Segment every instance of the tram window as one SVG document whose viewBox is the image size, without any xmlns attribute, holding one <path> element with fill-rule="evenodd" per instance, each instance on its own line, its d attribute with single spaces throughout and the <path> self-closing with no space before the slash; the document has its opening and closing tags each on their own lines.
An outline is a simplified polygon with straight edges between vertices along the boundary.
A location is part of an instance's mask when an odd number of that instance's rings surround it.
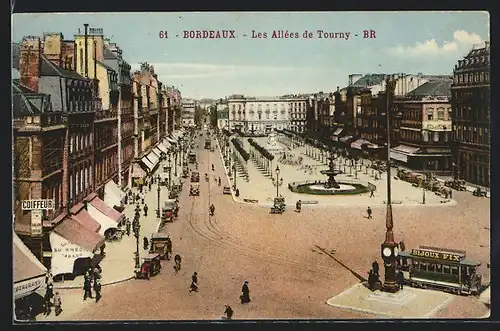
<svg viewBox="0 0 500 331">
<path fill-rule="evenodd" d="M 443 274 L 450 274 L 450 266 L 446 265 L 443 265 Z"/>
<path fill-rule="evenodd" d="M 419 262 L 414 260 L 412 262 L 412 268 L 417 269 L 418 269 L 419 265 Z"/>
<path fill-rule="evenodd" d="M 429 263 L 420 263 L 420 270 L 425 271 L 427 271 L 427 269 L 429 265 Z"/>
<path fill-rule="evenodd" d="M 456 266 L 452 267 L 451 268 L 451 274 L 454 275 L 458 276 L 459 272 L 458 274 L 458 267 L 454 267 Z"/>
<path fill-rule="evenodd" d="M 436 267 L 436 271 L 437 273 L 441 273 L 443 272 L 442 267 L 442 265 L 441 264 L 437 264 Z"/>
<path fill-rule="evenodd" d="M 435 272 L 436 264 L 429 264 L 428 271 L 431 272 Z"/>
</svg>

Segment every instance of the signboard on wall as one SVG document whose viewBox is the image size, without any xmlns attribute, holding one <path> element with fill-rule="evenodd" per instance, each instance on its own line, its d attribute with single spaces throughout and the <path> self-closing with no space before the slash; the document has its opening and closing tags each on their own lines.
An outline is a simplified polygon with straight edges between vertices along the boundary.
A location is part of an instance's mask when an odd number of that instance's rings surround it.
<svg viewBox="0 0 500 331">
<path fill-rule="evenodd" d="M 54 210 L 55 208 L 55 204 L 53 199 L 33 199 L 29 200 L 23 200 L 22 203 L 22 210 Z"/>
<path fill-rule="evenodd" d="M 43 232 L 42 217 L 42 210 L 32 210 L 31 213 L 31 235 L 34 236 L 42 236 Z"/>
</svg>

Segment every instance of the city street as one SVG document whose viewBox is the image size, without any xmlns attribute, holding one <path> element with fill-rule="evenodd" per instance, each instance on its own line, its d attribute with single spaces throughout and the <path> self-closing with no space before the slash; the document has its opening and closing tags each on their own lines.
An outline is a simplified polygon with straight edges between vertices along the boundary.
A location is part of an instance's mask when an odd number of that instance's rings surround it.
<svg viewBox="0 0 500 331">
<path fill-rule="evenodd" d="M 365 277 L 373 259 L 380 259 L 380 245 L 384 238 L 385 209 L 374 209 L 373 219 L 367 220 L 364 207 L 340 208 L 333 206 L 309 210 L 305 208 L 301 214 L 288 209 L 283 215 L 271 215 L 266 207 L 233 202 L 231 196 L 222 194 L 222 186 L 228 185 L 219 154 L 199 149 L 198 158 L 201 180 L 199 197 L 190 197 L 188 179 L 185 183 L 180 202 L 181 206 L 178 219 L 167 225 L 166 230 L 173 238 L 173 250 L 182 256 L 182 270 L 176 275 L 171 261 L 164 261 L 161 273 L 150 280 L 134 280 L 104 287 L 102 300 L 97 304 L 81 305 L 81 310 L 68 318 L 72 320 L 147 320 L 220 319 L 224 311 L 224 304 L 232 305 L 235 319 L 302 318 L 374 318 L 370 315 L 332 307 L 325 304 L 328 299 L 359 282 L 358 275 Z M 489 270 L 485 267 L 489 259 L 489 228 L 489 199 L 478 199 L 469 192 L 453 192 L 458 205 L 447 207 L 424 207 L 400 206 L 394 208 L 395 240 L 404 239 L 408 248 L 426 245 L 466 250 L 468 257 L 482 262 L 483 283 L 489 282 Z M 436 318 L 481 317 L 488 311 L 477 298 L 456 296 L 451 303 L 436 313 Z M 249 280 L 251 303 L 244 305 L 239 304 L 242 283 Z M 194 271 L 198 272 L 199 292 L 188 293 L 190 278 Z M 81 290 L 62 290 L 63 302 L 74 296 L 81 297 Z M 208 218 L 208 207 L 212 202 L 216 208 L 214 217 Z M 339 262 L 320 252 L 316 245 L 330 252 Z M 222 177 L 220 188 L 214 181 L 214 174 Z M 204 172 L 211 174 L 208 185 L 203 179 Z M 212 162 L 215 166 L 215 174 L 210 169 Z"/>
</svg>

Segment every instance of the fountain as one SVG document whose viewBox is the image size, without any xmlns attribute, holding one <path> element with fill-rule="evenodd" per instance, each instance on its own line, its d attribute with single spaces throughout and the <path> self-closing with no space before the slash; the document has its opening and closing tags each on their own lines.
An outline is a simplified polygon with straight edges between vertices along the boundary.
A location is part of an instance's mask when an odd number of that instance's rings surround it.
<svg viewBox="0 0 500 331">
<path fill-rule="evenodd" d="M 327 181 L 315 180 L 302 181 L 290 183 L 288 186 L 292 192 L 297 193 L 319 195 L 350 195 L 366 193 L 376 189 L 376 188 L 372 183 L 357 181 L 338 181 L 334 178 L 342 172 L 336 168 L 335 161 L 337 158 L 335 154 L 339 155 L 335 151 L 331 150 L 328 159 L 329 160 L 328 169 L 319 171 L 322 175 L 328 176 Z"/>
<path fill-rule="evenodd" d="M 329 189 L 334 188 L 338 189 L 340 188 L 340 184 L 335 180 L 335 176 L 340 175 L 340 171 L 336 170 L 334 160 L 335 162 L 336 158 L 333 152 L 330 152 L 330 154 L 328 158 L 329 162 L 329 169 L 325 170 L 321 170 L 320 173 L 327 176 L 328 178 L 327 182 L 325 182 L 324 187 L 325 189 Z"/>
</svg>

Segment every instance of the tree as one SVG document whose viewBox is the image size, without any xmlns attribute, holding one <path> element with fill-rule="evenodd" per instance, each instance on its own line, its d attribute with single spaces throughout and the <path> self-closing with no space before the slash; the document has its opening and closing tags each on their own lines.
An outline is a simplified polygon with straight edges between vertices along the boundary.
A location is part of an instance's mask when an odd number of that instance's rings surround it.
<svg viewBox="0 0 500 331">
<path fill-rule="evenodd" d="M 201 127 L 204 121 L 205 114 L 205 110 L 200 107 L 197 105 L 195 109 L 194 118 L 195 125 L 198 127 Z"/>
<path fill-rule="evenodd" d="M 212 126 L 212 127 L 216 128 L 217 126 L 217 120 L 218 122 L 217 113 L 217 107 L 214 105 L 210 107 L 210 114 L 209 112 L 210 118 L 210 122 Z"/>
</svg>

